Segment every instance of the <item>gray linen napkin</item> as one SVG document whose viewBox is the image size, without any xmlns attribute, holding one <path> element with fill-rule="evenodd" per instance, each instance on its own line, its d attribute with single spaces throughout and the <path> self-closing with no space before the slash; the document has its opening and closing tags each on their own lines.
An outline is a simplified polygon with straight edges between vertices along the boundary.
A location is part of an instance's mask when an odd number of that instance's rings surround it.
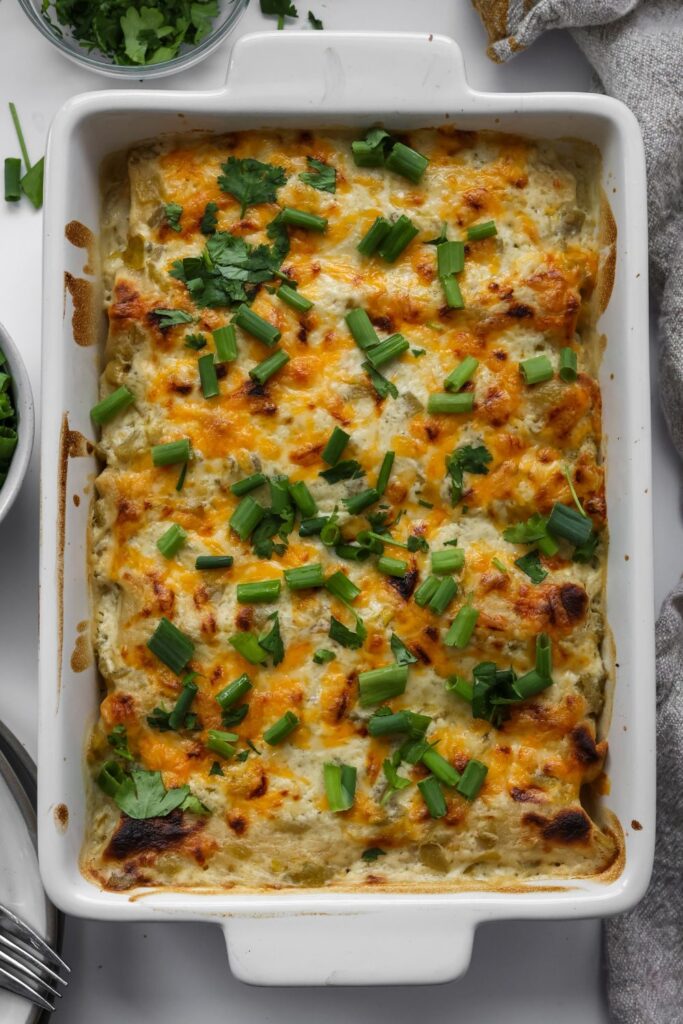
<svg viewBox="0 0 683 1024">
<path fill-rule="evenodd" d="M 647 163 L 651 282 L 654 296 L 660 307 L 660 395 L 669 430 L 679 453 L 683 457 L 683 0 L 473 0 L 490 35 L 489 55 L 496 61 L 505 61 L 548 29 L 568 27 L 593 67 L 603 91 L 624 101 L 637 116 L 644 136 Z M 658 819 L 654 876 L 647 896 L 635 910 L 606 922 L 605 931 L 609 1006 L 618 1024 L 683 1024 L 683 861 L 680 838 L 683 815 L 683 579 L 663 604 L 656 628 L 658 764 Z"/>
</svg>

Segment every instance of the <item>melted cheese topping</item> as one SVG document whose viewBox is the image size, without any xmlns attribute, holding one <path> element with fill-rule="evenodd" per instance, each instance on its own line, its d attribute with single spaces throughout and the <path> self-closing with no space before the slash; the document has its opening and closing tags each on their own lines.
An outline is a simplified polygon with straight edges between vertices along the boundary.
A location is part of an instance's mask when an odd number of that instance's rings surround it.
<svg viewBox="0 0 683 1024">
<path fill-rule="evenodd" d="M 108 181 L 103 228 L 109 333 L 102 395 L 124 384 L 135 396 L 134 404 L 103 427 L 92 540 L 98 659 L 107 690 L 88 750 L 93 779 L 112 752 L 105 737 L 123 724 L 137 765 L 161 772 L 166 788 L 187 784 L 212 813 L 202 818 L 185 811 L 133 824 L 95 784 L 83 869 L 110 889 L 149 885 L 243 888 L 318 886 L 473 887 L 601 873 L 616 857 L 616 839 L 581 806 L 582 787 L 600 775 L 607 746 L 595 738 L 606 676 L 601 654 L 606 531 L 594 293 L 606 252 L 599 245 L 598 163 L 592 150 L 498 135 L 448 131 L 413 132 L 405 139 L 431 161 L 419 186 L 385 170 L 356 168 L 344 134 L 248 133 L 140 147 Z M 397 453 L 384 502 L 398 540 L 417 532 L 435 552 L 455 538 L 466 556 L 456 599 L 443 617 L 421 608 L 370 560 L 344 563 L 318 539 L 291 532 L 285 552 L 261 559 L 227 527 L 237 502 L 230 485 L 254 471 L 306 481 L 322 516 L 339 509 L 342 535 L 351 540 L 368 520 L 345 514 L 342 499 L 373 485 L 385 451 Z M 324 234 L 293 229 L 282 269 L 315 305 L 299 315 L 261 285 L 252 309 L 279 329 L 290 362 L 262 388 L 253 386 L 247 371 L 269 353 L 263 344 L 238 329 L 238 359 L 221 370 L 219 398 L 203 399 L 194 351 L 184 345 L 188 332 L 209 332 L 231 321 L 232 309 L 195 307 L 184 284 L 168 275 L 173 261 L 202 253 L 206 240 L 198 228 L 208 201 L 217 204 L 218 228 L 254 244 L 271 243 L 265 229 L 284 205 L 327 217 Z M 417 654 L 404 695 L 387 703 L 431 716 L 427 737 L 460 772 L 472 757 L 489 767 L 484 786 L 473 803 L 447 789 L 445 818 L 431 819 L 416 785 L 427 769 L 401 765 L 412 784 L 385 801 L 382 766 L 402 737 L 370 738 L 358 695 L 358 672 L 392 663 L 392 630 Z M 506 526 L 571 501 L 565 467 L 602 538 L 590 564 L 573 563 L 568 544 L 543 562 L 548 576 L 537 586 L 513 564 L 529 546 L 509 544 L 501 535 Z M 549 633 L 553 646 L 553 685 L 515 707 L 500 729 L 472 716 L 470 706 L 444 687 L 448 675 L 466 676 L 482 660 L 528 672 L 539 632 Z M 325 590 L 283 591 L 274 605 L 239 605 L 236 584 L 270 578 L 308 562 L 321 562 L 327 574 L 340 568 L 362 589 L 355 606 L 369 633 L 361 650 L 344 649 L 328 637 L 331 614 L 353 627 L 351 614 Z M 197 731 L 159 732 L 146 722 L 154 707 L 172 708 L 182 683 L 145 645 L 163 615 L 195 642 Z M 367 310 L 381 339 L 400 331 L 412 349 L 383 369 L 400 394 L 383 400 L 374 392 L 343 317 L 355 305 Z M 288 178 L 274 202 L 241 208 L 217 181 L 227 157 L 251 157 L 283 167 Z M 247 717 L 234 729 L 248 758 L 221 761 L 222 775 L 208 774 L 217 756 L 206 747 L 207 730 L 222 727 L 216 693 L 245 670 L 252 680 Z M 435 237 L 446 222 L 449 238 L 465 238 L 468 224 L 495 219 L 498 236 L 469 244 L 460 281 L 465 310 L 448 310 L 436 271 Z M 394 264 L 359 255 L 356 246 L 376 217 L 409 216 L 420 233 Z M 425 405 L 450 371 L 469 354 L 480 362 L 472 381 L 473 413 L 429 416 Z M 250 666 L 228 642 L 235 631 L 261 632 L 277 609 L 286 653 L 280 665 Z M 518 363 L 542 351 L 556 364 L 563 345 L 576 350 L 580 371 L 577 381 L 525 386 Z M 484 445 L 492 455 L 488 475 L 465 474 L 463 499 L 453 507 L 444 459 L 463 444 Z M 354 765 L 359 776 L 354 807 L 343 815 L 329 812 L 322 780 L 325 761 Z M 320 452 L 336 424 L 352 435 L 343 456 L 360 462 L 365 477 L 328 485 Z M 179 467 L 154 468 L 150 446 L 187 436 L 194 454 L 182 491 L 175 490 Z M 470 597 L 480 616 L 470 644 L 462 652 L 444 645 L 443 636 L 459 607 Z M 309 156 L 328 163 L 337 170 L 336 194 L 316 190 L 299 180 Z M 302 724 L 282 745 L 268 747 L 263 731 L 291 708 Z M 173 559 L 163 558 L 155 543 L 173 521 L 189 539 Z M 385 550 L 409 560 L 412 585 L 429 575 L 429 553 Z M 186 309 L 198 322 L 161 329 L 153 309 Z M 234 554 L 230 570 L 197 572 L 197 554 Z M 163 217 L 169 202 L 182 206 L 179 233 Z M 318 666 L 311 656 L 318 647 L 333 649 L 336 659 Z M 386 852 L 372 864 L 360 857 L 371 846 Z M 265 485 L 251 495 L 268 506 Z"/>
</svg>

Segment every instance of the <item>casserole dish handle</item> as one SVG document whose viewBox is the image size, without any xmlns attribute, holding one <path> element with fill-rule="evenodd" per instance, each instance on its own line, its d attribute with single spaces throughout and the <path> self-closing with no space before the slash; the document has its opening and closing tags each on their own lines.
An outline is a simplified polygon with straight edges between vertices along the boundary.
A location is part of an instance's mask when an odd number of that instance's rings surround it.
<svg viewBox="0 0 683 1024">
<path fill-rule="evenodd" d="M 368 909 L 347 896 L 341 895 L 318 912 L 278 912 L 231 918 L 224 926 L 229 959 L 233 974 L 243 982 L 259 985 L 288 986 L 325 986 L 428 984 L 452 981 L 465 972 L 471 959 L 475 922 L 466 912 L 428 902 L 406 904 L 387 896 L 387 904 Z"/>
<path fill-rule="evenodd" d="M 349 109 L 367 107 L 368 95 L 372 95 L 373 104 L 385 109 L 387 117 L 423 112 L 426 103 L 434 114 L 450 115 L 462 109 L 463 96 L 471 91 L 466 83 L 461 49 L 453 40 L 444 36 L 412 33 L 275 32 L 248 35 L 237 41 L 232 52 L 227 75 L 226 95 L 251 108 L 258 105 L 266 112 L 317 112 L 323 104 L 326 114 L 334 115 L 336 109 L 348 116 Z M 293 116 L 292 127 L 298 126 Z"/>
</svg>

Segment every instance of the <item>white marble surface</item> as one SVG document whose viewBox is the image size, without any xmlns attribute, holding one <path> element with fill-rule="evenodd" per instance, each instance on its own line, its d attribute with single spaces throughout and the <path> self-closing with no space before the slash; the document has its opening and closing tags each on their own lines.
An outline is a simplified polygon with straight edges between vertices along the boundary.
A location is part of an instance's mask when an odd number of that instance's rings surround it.
<svg viewBox="0 0 683 1024">
<path fill-rule="evenodd" d="M 420 1016 L 436 1024 L 456 1020 L 485 1024 L 503 1020 L 508 1024 L 606 1024 L 600 949 L 600 925 L 596 922 L 502 924 L 483 926 L 477 937 L 471 969 L 461 981 L 441 987 L 374 990 L 270 990 L 245 987 L 230 977 L 221 932 L 208 926 L 103 924 L 68 920 L 64 955 L 73 967 L 72 983 L 54 1019 L 59 1024 L 181 1024 L 201 1009 L 203 1019 L 239 1021 L 244 1024 L 368 1021 L 407 1024 Z M 478 89 L 507 91 L 589 89 L 591 71 L 568 35 L 554 32 L 506 67 L 493 66 L 484 55 L 485 36 L 468 0 L 311 0 L 311 6 L 330 29 L 443 31 L 462 44 L 469 81 Z M 38 465 L 36 446 L 29 476 L 19 500 L 0 530 L 0 715 L 36 756 Z M 110 80 L 87 73 L 66 62 L 30 25 L 14 0 L 0 3 L 0 156 L 17 151 L 6 102 L 14 99 L 21 113 L 31 156 L 41 155 L 50 118 L 66 98 L 85 90 L 116 87 Z M 24 204 L 0 207 L 0 316 L 24 354 L 37 401 L 40 395 L 41 217 Z M 679 466 L 658 411 L 654 386 L 656 600 L 658 604 L 676 580 L 683 563 L 683 525 L 679 504 Z M 198 68 L 158 83 L 160 88 L 210 88 L 223 82 L 230 41 Z M 253 1 L 236 32 L 240 33 L 272 27 Z"/>
</svg>

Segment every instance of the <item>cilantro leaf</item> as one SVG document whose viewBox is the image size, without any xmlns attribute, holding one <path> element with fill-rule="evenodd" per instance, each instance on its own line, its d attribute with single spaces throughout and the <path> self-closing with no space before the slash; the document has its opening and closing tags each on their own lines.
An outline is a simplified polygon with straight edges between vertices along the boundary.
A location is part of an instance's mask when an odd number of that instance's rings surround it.
<svg viewBox="0 0 683 1024">
<path fill-rule="evenodd" d="M 218 761 L 214 761 L 212 764 L 208 774 L 211 776 L 224 776 L 223 769 Z"/>
<path fill-rule="evenodd" d="M 171 203 L 169 204 L 165 204 L 164 211 L 166 221 L 169 228 L 176 232 L 181 232 L 180 218 L 183 211 L 183 207 L 176 203 Z"/>
<path fill-rule="evenodd" d="M 245 703 L 232 708 L 230 708 L 222 712 L 222 725 L 226 727 L 238 724 L 242 722 L 248 713 L 249 709 L 249 705 Z"/>
<path fill-rule="evenodd" d="M 146 716 L 147 724 L 152 728 L 162 732 L 168 731 L 172 731 L 173 727 L 170 723 L 170 716 L 172 712 L 158 706 L 153 709 L 151 715 Z M 198 727 L 198 717 L 196 713 L 188 712 L 182 724 L 182 729 L 188 731 L 195 731 Z"/>
<path fill-rule="evenodd" d="M 218 0 L 196 0 L 190 4 L 190 21 L 195 30 L 193 38 L 194 44 L 198 43 L 208 35 L 212 27 L 213 19 L 219 14 L 218 4 Z"/>
<path fill-rule="evenodd" d="M 129 750 L 126 727 L 122 724 L 117 724 L 107 736 L 108 743 L 112 746 L 115 753 L 122 758 L 126 760 L 133 761 L 133 756 Z"/>
<path fill-rule="evenodd" d="M 537 513 L 533 515 L 525 522 L 519 522 L 510 527 L 506 528 L 503 532 L 503 536 L 506 541 L 517 544 L 528 543 L 533 543 L 547 536 L 547 527 L 548 519 Z"/>
<path fill-rule="evenodd" d="M 201 232 L 206 235 L 210 235 L 216 232 L 217 224 L 217 219 L 218 205 L 214 202 L 207 203 L 199 225 Z"/>
<path fill-rule="evenodd" d="M 343 460 L 326 470 L 319 472 L 319 476 L 323 477 L 328 483 L 335 483 L 344 480 L 355 479 L 362 476 L 364 473 L 362 466 L 355 460 Z"/>
<path fill-rule="evenodd" d="M 367 862 L 373 862 L 381 856 L 385 856 L 387 852 L 378 847 L 371 847 L 364 850 L 361 856 L 361 859 Z"/>
<path fill-rule="evenodd" d="M 336 178 L 337 172 L 335 168 L 323 162 L 309 156 L 307 160 L 310 170 L 299 174 L 299 179 L 305 183 L 318 190 L 332 193 L 336 193 Z"/>
<path fill-rule="evenodd" d="M 288 254 L 290 249 L 290 243 L 288 229 L 277 217 L 267 225 L 266 233 L 273 242 L 271 250 L 273 260 L 279 266 Z"/>
<path fill-rule="evenodd" d="M 120 17 L 121 29 L 123 33 L 124 47 L 125 54 L 133 64 L 144 64 L 148 62 L 148 52 L 157 49 L 161 39 L 173 33 L 173 26 L 164 24 L 164 14 L 156 7 L 140 7 L 139 10 L 130 5 Z"/>
<path fill-rule="evenodd" d="M 198 351 L 205 347 L 207 343 L 206 337 L 200 333 L 194 333 L 186 335 L 185 340 L 184 347 L 197 351 Z"/>
<path fill-rule="evenodd" d="M 537 584 L 541 583 L 548 575 L 547 570 L 541 565 L 539 550 L 534 550 L 515 560 L 514 564 L 523 572 L 528 576 L 532 583 Z"/>
<path fill-rule="evenodd" d="M 418 659 L 398 636 L 398 635 L 392 632 L 390 643 L 391 650 L 398 665 L 405 665 L 417 663 Z"/>
<path fill-rule="evenodd" d="M 484 445 L 473 446 L 468 444 L 455 449 L 446 459 L 446 469 L 451 478 L 451 496 L 453 504 L 457 503 L 462 496 L 463 486 L 463 472 L 484 475 L 488 473 L 488 463 L 492 461 L 492 455 Z"/>
<path fill-rule="evenodd" d="M 152 310 L 150 315 L 156 320 L 159 327 L 162 331 L 166 330 L 173 326 L 190 323 L 194 322 L 195 318 L 189 313 L 179 309 L 157 308 Z"/>
<path fill-rule="evenodd" d="M 189 787 L 185 785 L 177 788 L 165 790 L 160 771 L 148 771 L 140 769 L 131 771 L 130 775 L 126 776 L 116 791 L 114 798 L 118 806 L 127 816 L 138 820 L 166 816 L 183 803 L 190 793 Z"/>
<path fill-rule="evenodd" d="M 383 763 L 383 772 L 387 782 L 387 786 L 382 796 L 381 801 L 382 804 L 386 803 L 394 793 L 406 788 L 411 785 L 411 780 L 399 775 L 397 769 L 397 764 L 394 764 L 394 758 L 390 759 L 385 759 Z"/>
<path fill-rule="evenodd" d="M 269 616 L 267 621 L 271 621 L 273 623 L 270 629 L 261 634 L 258 638 L 258 644 L 272 656 L 273 665 L 278 665 L 283 661 L 285 654 L 284 646 L 282 640 L 279 622 L 279 612 L 274 612 Z"/>
<path fill-rule="evenodd" d="M 324 26 L 322 20 L 314 15 L 312 11 L 308 10 L 308 20 L 314 30 L 323 30 Z"/>
<path fill-rule="evenodd" d="M 278 29 L 284 29 L 284 17 L 298 18 L 298 13 L 296 7 L 288 0 L 260 0 L 261 12 L 265 15 L 275 15 L 278 19 Z"/>
<path fill-rule="evenodd" d="M 249 301 L 258 285 L 276 276 L 283 257 L 275 246 L 260 245 L 255 247 L 227 232 L 216 232 L 208 238 L 201 256 L 184 258 L 173 263 L 170 276 L 184 283 L 196 304 L 203 307 L 229 306 L 241 302 Z"/>
<path fill-rule="evenodd" d="M 222 165 L 223 174 L 218 177 L 219 187 L 237 199 L 241 206 L 240 216 L 244 216 L 246 209 L 254 204 L 276 202 L 277 188 L 287 183 L 284 168 L 250 158 L 242 159 L 230 156 L 227 162 Z"/>
<path fill-rule="evenodd" d="M 361 619 L 357 617 L 356 622 L 356 631 L 350 630 L 332 615 L 328 634 L 329 637 L 338 643 L 343 647 L 351 649 L 357 649 L 361 648 L 367 635 L 367 633 Z"/>
<path fill-rule="evenodd" d="M 572 560 L 579 563 L 590 563 L 595 555 L 595 550 L 599 541 L 599 535 L 593 531 L 586 541 L 574 548 Z"/>
<path fill-rule="evenodd" d="M 210 809 L 193 794 L 189 793 L 185 798 L 180 806 L 182 811 L 188 811 L 200 815 L 210 815 L 211 813 Z"/>
<path fill-rule="evenodd" d="M 394 384 L 375 369 L 368 361 L 362 363 L 363 368 L 367 373 L 373 386 L 380 397 L 384 400 L 389 394 L 394 399 L 398 397 L 398 390 Z"/>
<path fill-rule="evenodd" d="M 441 244 L 447 240 L 447 226 L 446 222 L 442 222 L 441 230 L 439 236 L 429 240 L 426 240 L 424 244 L 427 244 L 437 246 Z"/>
<path fill-rule="evenodd" d="M 429 552 L 429 545 L 425 538 L 417 535 L 410 535 L 407 539 L 407 547 L 408 551 L 413 553 L 418 551 Z"/>
</svg>

